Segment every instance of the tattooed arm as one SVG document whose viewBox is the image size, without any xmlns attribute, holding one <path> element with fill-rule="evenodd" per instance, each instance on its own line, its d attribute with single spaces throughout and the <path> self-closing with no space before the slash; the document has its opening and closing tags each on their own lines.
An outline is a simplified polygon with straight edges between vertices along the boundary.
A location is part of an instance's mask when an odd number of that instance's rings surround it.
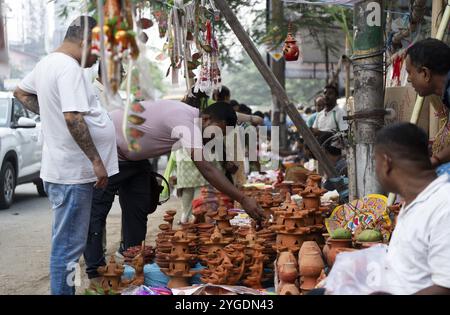
<svg viewBox="0 0 450 315">
<path fill-rule="evenodd" d="M 14 97 L 18 99 L 24 106 L 26 108 L 32 112 L 36 114 L 39 114 L 39 105 L 37 95 L 29 93 L 26 92 L 17 87 L 14 92 Z"/>
<path fill-rule="evenodd" d="M 105 168 L 97 149 L 94 144 L 88 127 L 85 121 L 82 113 L 76 112 L 65 112 L 64 117 L 70 133 L 78 145 L 92 163 L 94 168 L 94 171 L 98 179 L 95 188 L 106 188 L 108 181 L 108 175 Z"/>
</svg>

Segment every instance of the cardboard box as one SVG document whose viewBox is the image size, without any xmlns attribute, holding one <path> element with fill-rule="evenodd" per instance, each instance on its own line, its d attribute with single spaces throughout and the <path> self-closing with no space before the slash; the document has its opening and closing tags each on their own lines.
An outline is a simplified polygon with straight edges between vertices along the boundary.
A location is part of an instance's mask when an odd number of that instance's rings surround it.
<svg viewBox="0 0 450 315">
<path fill-rule="evenodd" d="M 396 116 L 395 118 L 390 120 L 386 119 L 386 124 L 389 124 L 397 122 L 409 122 L 411 118 L 416 100 L 417 94 L 412 86 L 407 86 L 403 87 L 390 87 L 386 88 L 385 95 L 385 109 L 391 108 L 395 110 Z M 429 103 L 426 98 L 419 118 L 418 125 L 428 133 L 429 133 Z"/>
</svg>

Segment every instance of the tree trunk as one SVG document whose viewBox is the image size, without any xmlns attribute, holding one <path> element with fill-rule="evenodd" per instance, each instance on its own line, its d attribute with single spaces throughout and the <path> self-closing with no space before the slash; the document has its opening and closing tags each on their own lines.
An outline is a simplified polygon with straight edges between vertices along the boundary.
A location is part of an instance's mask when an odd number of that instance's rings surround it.
<svg viewBox="0 0 450 315">
<path fill-rule="evenodd" d="M 363 1 L 355 4 L 355 14 L 354 19 L 355 23 L 354 46 L 354 78 L 355 84 L 354 98 L 355 114 L 367 114 L 369 110 L 384 110 L 383 54 L 383 0 L 375 1 Z M 357 193 L 357 197 L 362 197 L 368 194 L 380 193 L 381 189 L 376 178 L 375 162 L 374 157 L 374 145 L 376 133 L 384 124 L 384 117 L 380 115 L 372 117 L 360 118 L 356 118 L 354 122 L 355 129 L 354 134 L 355 141 L 356 170 L 356 178 L 349 178 L 350 181 L 356 181 Z"/>
<path fill-rule="evenodd" d="M 272 93 L 272 126 L 278 126 L 280 131 L 280 148 L 286 151 L 287 147 L 287 140 L 286 115 L 281 104 L 280 100 Z M 279 0 L 271 0 L 270 7 L 271 13 L 270 17 L 272 22 L 276 24 L 282 24 L 284 18 L 284 14 L 283 1 Z M 284 58 L 277 61 L 272 59 L 270 64 L 272 71 L 277 79 L 281 86 L 285 89 L 285 62 Z"/>
</svg>

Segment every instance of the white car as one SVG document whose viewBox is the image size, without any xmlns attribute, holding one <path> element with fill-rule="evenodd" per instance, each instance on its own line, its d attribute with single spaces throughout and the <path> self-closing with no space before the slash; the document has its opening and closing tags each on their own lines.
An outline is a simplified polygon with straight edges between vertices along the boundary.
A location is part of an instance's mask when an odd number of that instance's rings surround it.
<svg viewBox="0 0 450 315">
<path fill-rule="evenodd" d="M 0 209 L 4 209 L 8 208 L 12 205 L 16 186 L 25 183 L 34 183 L 37 187 L 38 192 L 40 196 L 46 196 L 43 186 L 43 183 L 39 176 L 41 165 L 42 147 L 41 126 L 39 116 L 34 114 L 29 111 L 9 92 L 0 92 L 0 161 L 1 165 L 0 172 Z"/>
</svg>

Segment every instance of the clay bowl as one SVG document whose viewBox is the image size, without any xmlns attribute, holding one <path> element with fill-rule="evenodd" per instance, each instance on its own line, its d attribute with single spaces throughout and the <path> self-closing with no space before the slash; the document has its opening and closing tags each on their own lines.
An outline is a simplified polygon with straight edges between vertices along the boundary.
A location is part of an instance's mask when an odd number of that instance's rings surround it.
<svg viewBox="0 0 450 315">
<path fill-rule="evenodd" d="M 177 212 L 178 211 L 173 210 L 170 210 L 166 211 L 166 214 L 171 216 L 175 216 Z"/>
<path fill-rule="evenodd" d="M 160 230 L 163 231 L 169 231 L 170 229 L 170 225 L 168 224 L 160 224 L 159 227 Z"/>
</svg>

